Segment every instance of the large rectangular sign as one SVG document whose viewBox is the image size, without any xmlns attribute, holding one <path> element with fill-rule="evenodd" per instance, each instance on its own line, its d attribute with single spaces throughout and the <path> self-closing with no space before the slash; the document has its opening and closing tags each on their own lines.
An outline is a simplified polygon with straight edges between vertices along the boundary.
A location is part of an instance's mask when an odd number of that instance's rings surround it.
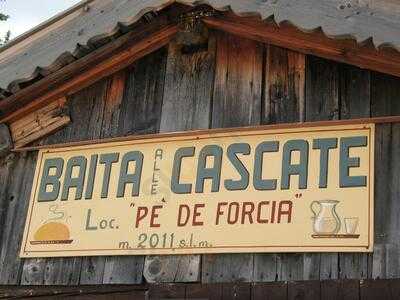
<svg viewBox="0 0 400 300">
<path fill-rule="evenodd" d="M 365 252 L 372 250 L 373 240 L 374 124 L 356 124 L 282 129 L 250 128 L 160 135 L 133 140 L 43 149 L 39 151 L 35 175 L 21 250 L 21 257 L 77 256 L 91 255 L 187 254 L 191 253 L 340 251 Z"/>
</svg>

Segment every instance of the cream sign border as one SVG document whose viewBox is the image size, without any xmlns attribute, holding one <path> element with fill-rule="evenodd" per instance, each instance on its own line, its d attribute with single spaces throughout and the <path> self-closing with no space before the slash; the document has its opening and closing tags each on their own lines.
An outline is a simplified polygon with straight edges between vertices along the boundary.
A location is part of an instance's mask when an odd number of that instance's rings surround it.
<svg viewBox="0 0 400 300">
<path fill-rule="evenodd" d="M 224 129 L 161 134 L 142 136 L 130 140 L 116 141 L 100 141 L 95 144 L 89 143 L 85 145 L 69 146 L 54 148 L 50 146 L 39 151 L 35 173 L 33 181 L 33 186 L 27 215 L 20 256 L 23 257 L 44 257 L 96 255 L 135 255 L 158 254 L 190 254 L 213 253 L 235 253 L 270 252 L 371 252 L 373 248 L 374 226 L 373 227 L 374 213 L 374 168 L 375 124 L 369 123 L 364 123 L 347 125 L 331 124 L 327 123 L 323 125 L 313 125 L 300 127 L 296 126 L 284 128 L 264 126 L 241 128 Z M 35 203 L 36 195 L 39 185 L 39 174 L 42 167 L 43 157 L 45 153 L 55 153 L 80 150 L 95 149 L 106 147 L 143 144 L 152 143 L 160 143 L 168 141 L 185 141 L 229 137 L 240 137 L 292 133 L 306 133 L 313 132 L 357 130 L 363 130 L 368 129 L 369 169 L 369 173 L 367 179 L 367 184 L 369 188 L 368 195 L 368 208 L 369 212 L 368 225 L 368 246 L 321 245 L 311 246 L 291 245 L 279 246 L 275 245 L 237 246 L 221 246 L 201 248 L 157 248 L 156 250 L 151 248 L 111 249 L 92 249 L 88 250 L 76 249 L 26 251 L 31 220 Z"/>
</svg>

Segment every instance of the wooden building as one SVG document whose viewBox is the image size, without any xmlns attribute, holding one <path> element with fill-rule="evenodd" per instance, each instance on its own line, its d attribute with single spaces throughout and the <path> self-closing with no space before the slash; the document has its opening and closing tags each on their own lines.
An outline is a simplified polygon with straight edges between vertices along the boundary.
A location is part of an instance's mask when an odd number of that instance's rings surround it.
<svg viewBox="0 0 400 300">
<path fill-rule="evenodd" d="M 96 296 L 132 299 L 158 298 L 221 299 L 400 299 L 400 293 L 400 174 L 400 4 L 395 0 L 249 0 L 169 1 L 87 0 L 20 36 L 0 50 L 0 298 L 61 295 L 84 297 Z M 376 125 L 375 148 L 375 243 L 372 253 L 252 253 L 152 256 L 107 256 L 21 259 L 19 253 L 36 163 L 38 146 L 180 131 L 278 124 L 328 121 L 349 124 L 363 119 Z"/>
</svg>

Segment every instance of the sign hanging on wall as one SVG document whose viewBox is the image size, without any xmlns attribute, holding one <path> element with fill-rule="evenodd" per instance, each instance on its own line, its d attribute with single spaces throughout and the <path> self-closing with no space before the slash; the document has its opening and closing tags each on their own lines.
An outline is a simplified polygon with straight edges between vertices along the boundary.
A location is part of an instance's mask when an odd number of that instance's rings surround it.
<svg viewBox="0 0 400 300">
<path fill-rule="evenodd" d="M 374 124 L 355 124 L 314 127 L 265 129 L 261 127 L 160 135 L 123 141 L 43 149 L 39 153 L 21 250 L 21 257 L 37 257 L 109 255 L 178 254 L 244 252 L 301 252 L 316 251 L 339 252 L 343 251 L 360 252 L 372 251 L 373 242 Z"/>
</svg>

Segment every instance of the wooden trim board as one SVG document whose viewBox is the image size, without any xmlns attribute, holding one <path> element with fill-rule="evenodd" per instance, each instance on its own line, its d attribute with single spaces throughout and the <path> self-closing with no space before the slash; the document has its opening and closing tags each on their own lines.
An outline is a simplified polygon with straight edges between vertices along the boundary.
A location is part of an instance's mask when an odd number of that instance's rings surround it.
<svg viewBox="0 0 400 300">
<path fill-rule="evenodd" d="M 137 135 L 133 135 L 101 139 L 97 139 L 65 143 L 27 147 L 15 148 L 11 151 L 16 152 L 36 151 L 42 149 L 50 149 L 63 147 L 91 145 L 101 143 L 107 143 L 121 141 L 127 141 L 145 139 L 151 139 L 169 137 L 177 137 L 198 135 L 200 136 L 214 133 L 238 132 L 265 129 L 277 129 L 300 128 L 309 128 L 323 126 L 346 125 L 355 124 L 372 123 L 376 124 L 391 123 L 400 123 L 400 116 L 389 116 L 387 117 L 361 118 L 357 119 L 335 120 L 310 122 L 285 123 L 266 125 L 225 128 L 198 130 L 151 134 Z"/>
<path fill-rule="evenodd" d="M 134 35 L 130 35 L 128 40 L 124 40 L 126 46 L 118 51 L 111 49 L 104 54 L 104 50 L 99 50 L 100 53 L 95 52 L 82 59 L 75 62 L 60 70 L 49 76 L 50 78 L 45 77 L 43 80 L 48 82 L 45 88 L 55 85 L 55 88 L 39 96 L 35 99 L 30 98 L 29 91 L 33 90 L 39 86 L 43 87 L 42 82 L 40 81 L 21 91 L 25 95 L 16 94 L 0 101 L 0 109 L 6 114 L 0 119 L 0 123 L 4 122 L 9 123 L 47 104 L 57 98 L 74 93 L 105 77 L 110 75 L 128 66 L 138 59 L 168 44 L 171 38 L 175 35 L 179 27 L 175 24 L 166 24 L 160 29 L 160 24 L 156 24 L 145 29 L 142 29 Z M 57 80 L 58 75 L 62 80 Z M 81 71 L 78 74 L 76 68 Z M 108 54 L 111 50 L 113 55 Z"/>
<path fill-rule="evenodd" d="M 302 53 L 313 55 L 332 60 L 396 76 L 400 76 L 400 53 L 392 49 L 385 49 L 377 50 L 371 45 L 360 46 L 355 40 L 349 39 L 343 39 L 341 40 L 328 38 L 321 31 L 309 33 L 304 32 L 289 24 L 280 24 L 279 26 L 271 22 L 267 23 L 258 18 L 242 17 L 235 16 L 231 12 L 221 16 L 207 17 L 203 20 L 208 27 L 220 30 L 246 38 L 268 43 Z"/>
<path fill-rule="evenodd" d="M 65 96 L 35 111 L 30 113 L 23 117 L 15 121 L 10 123 L 9 127 L 13 141 L 14 147 L 18 148 L 26 145 L 38 139 L 42 138 L 59 129 L 71 122 L 69 115 L 64 110 L 64 106 L 66 101 Z"/>
<path fill-rule="evenodd" d="M 128 66 L 136 60 L 168 44 L 172 38 L 178 31 L 178 22 L 171 23 L 166 16 L 160 15 L 153 23 L 138 27 L 125 35 L 33 84 L 0 102 L 0 111 L 4 114 L 0 118 L 0 122 L 9 123 L 39 108 L 60 97 L 74 93 L 96 81 Z M 390 49 L 377 50 L 371 46 L 360 46 L 353 40 L 340 40 L 327 38 L 322 32 L 305 33 L 288 24 L 277 25 L 271 22 L 267 23 L 258 18 L 252 17 L 238 17 L 229 12 L 216 16 L 202 19 L 208 27 L 213 28 L 250 39 L 290 49 L 301 53 L 315 55 L 328 59 L 354 65 L 360 67 L 393 75 L 400 76 L 400 53 Z"/>
</svg>

